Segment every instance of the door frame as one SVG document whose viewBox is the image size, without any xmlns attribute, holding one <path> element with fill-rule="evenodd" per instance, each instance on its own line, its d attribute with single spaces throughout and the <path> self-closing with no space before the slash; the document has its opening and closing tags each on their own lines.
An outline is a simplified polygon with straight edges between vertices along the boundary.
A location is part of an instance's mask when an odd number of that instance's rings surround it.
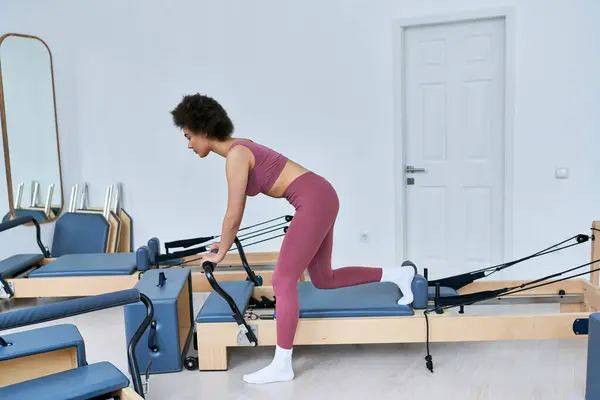
<svg viewBox="0 0 600 400">
<path fill-rule="evenodd" d="M 404 33 L 406 29 L 413 27 L 465 22 L 499 18 L 503 18 L 505 23 L 505 48 L 504 111 L 504 155 L 505 159 L 504 170 L 504 248 L 503 253 L 505 261 L 511 260 L 513 256 L 514 220 L 514 180 L 513 176 L 514 166 L 514 126 L 515 82 L 515 38 L 516 34 L 515 17 L 515 10 L 511 7 L 504 7 L 431 15 L 406 19 L 394 19 L 393 24 L 393 86 L 394 166 L 395 198 L 395 260 L 397 265 L 406 260 L 407 248 L 407 231 L 406 216 L 407 208 L 405 177 L 404 168 L 406 164 L 405 143 L 406 139 L 405 112 L 405 40 Z"/>
</svg>

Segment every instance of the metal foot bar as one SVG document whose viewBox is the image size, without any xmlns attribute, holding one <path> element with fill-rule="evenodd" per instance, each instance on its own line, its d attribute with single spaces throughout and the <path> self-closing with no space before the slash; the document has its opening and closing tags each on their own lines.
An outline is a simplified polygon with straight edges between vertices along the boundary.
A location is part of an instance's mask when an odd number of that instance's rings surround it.
<svg viewBox="0 0 600 400">
<path fill-rule="evenodd" d="M 41 240 L 41 231 L 40 226 L 37 220 L 31 216 L 23 216 L 10 220 L 0 223 L 0 232 L 2 232 L 13 228 L 30 222 L 34 224 L 36 229 L 36 239 L 38 246 L 45 258 L 50 258 L 50 253 L 44 246 Z"/>
<path fill-rule="evenodd" d="M 241 261 L 244 268 L 250 280 L 257 286 L 262 286 L 262 282 L 259 283 L 259 281 L 256 276 L 254 272 L 249 265 L 244 251 L 241 242 L 237 236 L 236 237 L 233 243 L 235 243 L 240 256 Z"/>
<path fill-rule="evenodd" d="M 245 334 L 251 346 L 256 347 L 258 344 L 258 340 L 253 331 L 246 322 L 243 315 L 229 294 L 223 290 L 216 280 L 213 273 L 215 266 L 213 263 L 207 261 L 202 264 L 202 268 L 204 269 L 207 279 L 214 291 L 220 295 L 228 304 L 232 311 L 234 319 L 238 325 L 239 329 Z"/>
<path fill-rule="evenodd" d="M 142 293 L 139 293 L 140 300 L 145 306 L 147 311 L 146 316 L 133 335 L 128 346 L 128 363 L 135 391 L 143 397 L 147 391 L 147 386 L 145 389 L 142 382 L 136 356 L 136 347 L 141 338 L 153 319 L 154 313 L 154 307 L 152 301 L 147 296 Z M 146 380 L 148 377 L 148 371 L 146 371 Z"/>
</svg>

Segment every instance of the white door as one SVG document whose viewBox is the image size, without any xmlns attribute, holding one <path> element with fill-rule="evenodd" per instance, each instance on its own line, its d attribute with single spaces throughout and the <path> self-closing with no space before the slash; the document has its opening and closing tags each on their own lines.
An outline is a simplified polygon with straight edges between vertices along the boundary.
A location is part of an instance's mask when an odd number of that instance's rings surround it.
<svg viewBox="0 0 600 400">
<path fill-rule="evenodd" d="M 424 171 L 404 171 L 404 181 L 406 185 L 405 234 L 406 258 L 413 260 L 421 270 L 428 267 L 430 280 L 489 266 L 502 261 L 504 245 L 504 168 L 505 164 L 504 131 L 504 105 L 505 43 L 504 18 L 406 28 L 404 46 L 405 89 L 404 164 Z"/>
</svg>

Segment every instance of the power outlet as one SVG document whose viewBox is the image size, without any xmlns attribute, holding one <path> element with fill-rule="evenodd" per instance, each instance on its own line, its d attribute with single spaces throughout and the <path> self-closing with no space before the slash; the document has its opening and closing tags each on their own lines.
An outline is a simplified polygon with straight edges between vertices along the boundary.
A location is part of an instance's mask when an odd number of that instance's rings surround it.
<svg viewBox="0 0 600 400">
<path fill-rule="evenodd" d="M 369 233 L 367 232 L 361 232 L 360 237 L 360 241 L 364 243 L 368 243 L 369 241 Z"/>
</svg>

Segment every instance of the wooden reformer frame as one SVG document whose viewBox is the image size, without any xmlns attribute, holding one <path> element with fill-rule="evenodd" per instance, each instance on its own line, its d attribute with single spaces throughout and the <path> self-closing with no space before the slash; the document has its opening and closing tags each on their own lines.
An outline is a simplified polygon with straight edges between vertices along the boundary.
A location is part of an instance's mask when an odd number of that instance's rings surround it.
<svg viewBox="0 0 600 400">
<path fill-rule="evenodd" d="M 455 342 L 587 338 L 587 323 L 590 313 L 600 311 L 600 289 L 598 285 L 599 272 L 592 272 L 589 281 L 585 279 L 571 279 L 550 284 L 513 295 L 481 302 L 477 305 L 496 304 L 530 304 L 551 303 L 560 304 L 560 312 L 492 315 L 466 315 L 462 313 L 446 312 L 439 314 L 432 312 L 427 314 L 428 322 L 422 310 L 415 310 L 414 316 L 341 318 L 312 318 L 300 319 L 293 345 L 412 343 L 425 343 L 429 331 L 429 342 Z M 248 340 L 240 340 L 241 334 L 236 322 L 196 323 L 199 370 L 226 370 L 228 366 L 228 348 L 248 346 Z M 255 333 L 259 346 L 276 346 L 276 322 L 270 314 L 265 319 L 245 318 L 245 322 Z M 475 293 L 484 290 L 491 290 L 520 285 L 529 281 L 502 281 L 486 280 L 472 283 L 459 290 L 459 294 Z M 273 290 L 271 286 L 254 287 L 252 297 L 258 300 L 263 296 L 273 300 Z M 592 241 L 591 261 L 600 260 L 600 241 Z M 590 270 L 600 268 L 600 263 L 590 265 Z M 594 221 L 593 228 L 600 229 L 600 221 Z M 549 283 L 555 281 L 545 281 L 539 283 Z"/>
</svg>

